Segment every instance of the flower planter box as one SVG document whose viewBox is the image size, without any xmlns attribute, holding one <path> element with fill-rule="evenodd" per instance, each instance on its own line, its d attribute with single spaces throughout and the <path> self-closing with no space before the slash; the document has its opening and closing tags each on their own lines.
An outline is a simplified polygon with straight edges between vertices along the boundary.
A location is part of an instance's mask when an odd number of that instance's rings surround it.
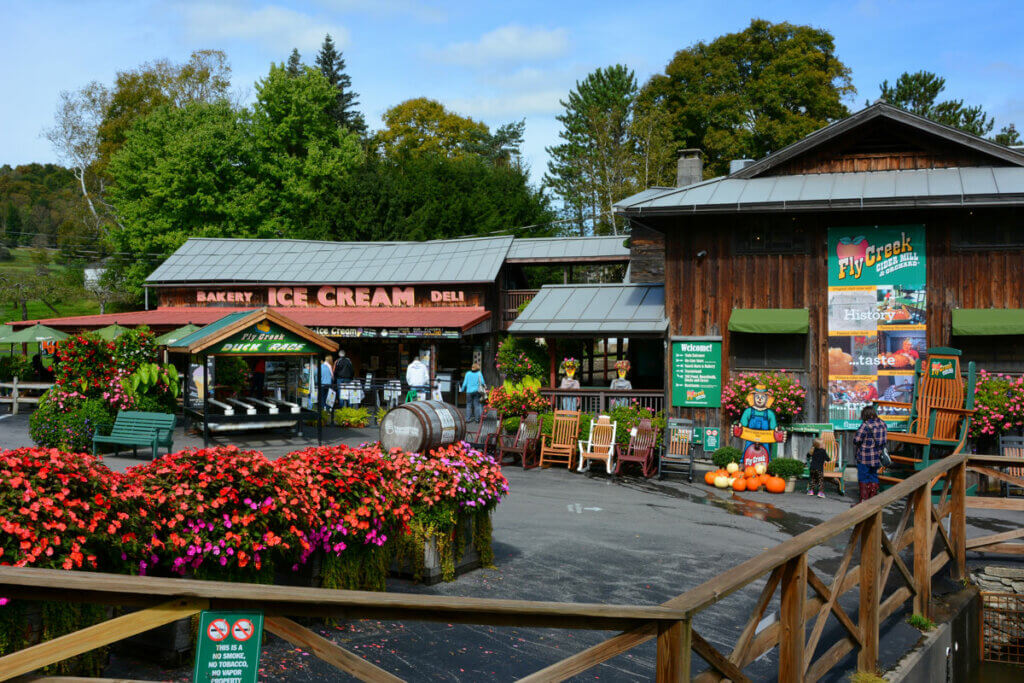
<svg viewBox="0 0 1024 683">
<path fill-rule="evenodd" d="M 417 554 L 412 558 L 403 557 L 392 562 L 390 570 L 391 576 L 416 580 L 426 585 L 434 585 L 444 580 L 441 554 L 435 537 L 429 537 L 413 551 Z M 458 522 L 458 532 L 463 540 L 463 551 L 460 557 L 454 557 L 455 577 L 481 567 L 481 558 L 479 550 L 474 546 L 475 516 L 464 516 Z M 422 561 L 422 571 L 416 576 L 415 565 Z"/>
</svg>

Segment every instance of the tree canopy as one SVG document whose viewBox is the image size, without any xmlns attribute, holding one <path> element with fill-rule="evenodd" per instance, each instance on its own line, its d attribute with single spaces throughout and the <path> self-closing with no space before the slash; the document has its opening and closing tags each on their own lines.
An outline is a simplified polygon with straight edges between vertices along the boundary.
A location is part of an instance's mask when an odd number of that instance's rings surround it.
<svg viewBox="0 0 1024 683">
<path fill-rule="evenodd" d="M 805 26 L 754 19 L 746 30 L 721 36 L 708 43 L 701 42 L 676 53 L 664 72 L 651 78 L 644 88 L 640 99 L 660 103 L 667 109 L 672 135 L 677 147 L 700 148 L 707 157 L 706 171 L 713 175 L 724 174 L 731 159 L 763 157 L 848 114 L 843 99 L 855 93 L 848 68 L 836 55 L 833 36 L 825 30 Z"/>
<path fill-rule="evenodd" d="M 887 79 L 879 85 L 881 99 L 895 106 L 945 125 L 957 128 L 977 136 L 982 137 L 991 132 L 994 126 L 994 120 L 986 114 L 980 105 L 970 106 L 965 105 L 963 100 L 938 100 L 939 96 L 945 89 L 946 79 L 931 72 L 922 70 L 913 73 L 903 72 L 891 87 Z"/>
</svg>

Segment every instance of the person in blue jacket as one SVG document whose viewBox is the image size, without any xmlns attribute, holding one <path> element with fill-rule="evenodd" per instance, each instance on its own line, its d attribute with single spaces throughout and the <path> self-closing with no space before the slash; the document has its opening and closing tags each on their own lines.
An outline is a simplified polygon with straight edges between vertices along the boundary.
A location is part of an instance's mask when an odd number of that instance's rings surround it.
<svg viewBox="0 0 1024 683">
<path fill-rule="evenodd" d="M 471 367 L 471 371 L 465 374 L 460 389 L 466 396 L 466 411 L 465 416 L 466 422 L 477 421 L 481 415 L 481 399 L 486 388 L 479 363 L 473 363 Z"/>
</svg>

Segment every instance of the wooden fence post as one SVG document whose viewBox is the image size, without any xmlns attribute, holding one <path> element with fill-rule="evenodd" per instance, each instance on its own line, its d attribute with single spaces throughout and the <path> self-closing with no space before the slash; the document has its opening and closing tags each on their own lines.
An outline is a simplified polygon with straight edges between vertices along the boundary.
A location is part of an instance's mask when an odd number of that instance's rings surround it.
<svg viewBox="0 0 1024 683">
<path fill-rule="evenodd" d="M 689 680 L 689 642 L 684 657 L 684 641 L 689 641 L 690 629 L 689 620 L 669 623 L 660 623 L 657 638 L 656 683 L 679 683 L 685 680 Z M 687 665 L 684 669 L 684 660 Z"/>
<path fill-rule="evenodd" d="M 931 587 L 931 577 L 930 564 L 932 555 L 931 502 L 931 495 L 930 486 L 926 485 L 916 491 L 911 501 L 915 506 L 913 530 L 914 564 L 913 570 L 916 589 L 914 600 L 914 612 L 928 619 L 930 611 Z"/>
<path fill-rule="evenodd" d="M 858 658 L 858 670 L 873 673 L 877 670 L 879 630 L 879 603 L 882 586 L 880 586 L 882 517 L 881 510 L 860 524 L 860 579 L 859 624 L 861 632 L 862 645 Z"/>
<path fill-rule="evenodd" d="M 19 394 L 18 381 L 18 377 L 12 377 L 12 391 L 11 398 L 12 402 L 11 406 L 12 415 L 18 415 L 18 400 Z"/>
<path fill-rule="evenodd" d="M 798 683 L 804 679 L 804 648 L 806 636 L 804 618 L 807 581 L 807 554 L 803 553 L 789 561 L 783 567 L 781 577 L 781 600 L 778 680 L 782 683 Z"/>
<path fill-rule="evenodd" d="M 951 576 L 954 580 L 961 580 L 966 579 L 966 461 L 955 466 L 952 471 L 951 502 L 950 524 L 949 533 L 955 555 L 952 559 Z"/>
</svg>

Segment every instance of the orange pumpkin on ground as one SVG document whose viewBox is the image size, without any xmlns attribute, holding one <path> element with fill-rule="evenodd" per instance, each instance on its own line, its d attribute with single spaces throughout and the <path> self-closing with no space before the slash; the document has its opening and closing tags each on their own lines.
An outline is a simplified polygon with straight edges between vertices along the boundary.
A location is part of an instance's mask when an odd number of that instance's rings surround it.
<svg viewBox="0 0 1024 683">
<path fill-rule="evenodd" d="M 754 476 L 746 478 L 746 486 L 748 491 L 757 491 L 761 486 L 760 476 Z"/>
<path fill-rule="evenodd" d="M 783 493 L 785 489 L 786 484 L 785 480 L 780 477 L 770 476 L 765 485 L 768 492 L 775 493 Z"/>
<path fill-rule="evenodd" d="M 753 466 L 749 466 L 745 468 L 744 475 L 745 477 L 749 478 L 757 476 L 756 470 Z"/>
<path fill-rule="evenodd" d="M 747 487 L 745 479 L 741 478 L 736 478 L 733 483 L 732 487 L 734 491 L 741 492 L 746 491 Z"/>
<path fill-rule="evenodd" d="M 717 474 L 713 471 L 708 471 L 705 475 L 704 479 L 706 484 L 712 486 L 714 485 L 714 479 Z"/>
</svg>

